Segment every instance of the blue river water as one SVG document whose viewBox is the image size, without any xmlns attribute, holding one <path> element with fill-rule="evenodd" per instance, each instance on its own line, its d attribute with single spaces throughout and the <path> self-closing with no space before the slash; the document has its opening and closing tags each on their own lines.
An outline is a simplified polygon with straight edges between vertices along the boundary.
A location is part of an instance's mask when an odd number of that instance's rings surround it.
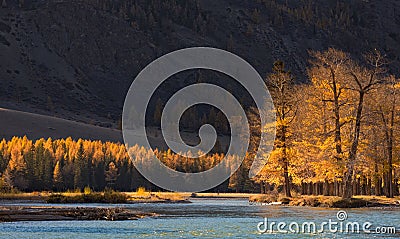
<svg viewBox="0 0 400 239">
<path fill-rule="evenodd" d="M 342 217 L 338 218 L 339 209 L 331 209 L 296 207 L 250 205 L 247 200 L 229 199 L 195 199 L 189 204 L 139 204 L 117 205 L 94 204 L 88 205 L 70 204 L 62 206 L 76 207 L 80 206 L 119 207 L 129 207 L 139 211 L 157 213 L 158 216 L 131 221 L 70 221 L 18 222 L 0 223 L 0 238 L 84 238 L 88 239 L 103 238 L 246 238 L 400 238 L 400 208 L 385 208 L 351 209 L 341 212 Z M 359 231 L 351 226 L 356 222 L 360 227 Z M 316 225 L 316 232 L 312 231 L 312 222 Z M 277 231 L 279 222 L 283 232 Z M 273 229 L 265 231 L 265 224 L 267 229 Z M 36 204 L 23 204 L 27 205 L 38 205 Z M 393 228 L 397 230 L 394 234 Z M 285 222 L 286 226 L 282 226 Z"/>
</svg>

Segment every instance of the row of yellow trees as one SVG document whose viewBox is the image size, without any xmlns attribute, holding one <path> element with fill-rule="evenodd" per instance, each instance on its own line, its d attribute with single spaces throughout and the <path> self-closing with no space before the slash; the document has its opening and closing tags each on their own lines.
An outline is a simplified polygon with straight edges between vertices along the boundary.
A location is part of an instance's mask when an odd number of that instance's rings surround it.
<svg viewBox="0 0 400 239">
<path fill-rule="evenodd" d="M 274 150 L 263 172 L 258 178 L 258 182 L 262 183 L 268 191 L 272 185 L 283 185 L 286 196 L 291 196 L 291 191 L 295 188 L 305 194 L 339 195 L 348 198 L 356 194 L 374 194 L 392 197 L 399 192 L 399 146 L 398 142 L 399 130 L 399 107 L 397 103 L 400 99 L 400 81 L 386 70 L 387 63 L 384 56 L 376 50 L 363 56 L 362 62 L 352 59 L 350 54 L 331 48 L 323 52 L 310 52 L 311 58 L 308 72 L 310 83 L 301 86 L 293 84 L 293 77 L 285 68 L 282 62 L 275 62 L 273 72 L 268 76 L 266 81 L 275 104 L 277 119 L 277 135 Z M 261 130 L 269 131 L 268 126 Z"/>
<path fill-rule="evenodd" d="M 4 140 L 0 141 L 0 170 L 1 176 L 0 187 L 2 191 L 9 191 L 13 189 L 24 191 L 36 191 L 51 190 L 60 191 L 82 189 L 87 186 L 95 190 L 104 190 L 106 187 L 123 191 L 134 191 L 140 187 L 157 191 L 161 189 L 153 185 L 140 175 L 134 166 L 132 160 L 128 155 L 124 145 L 119 143 L 84 140 L 80 139 L 76 141 L 70 138 L 53 140 L 50 138 L 33 141 L 25 137 L 14 137 L 9 141 Z M 175 154 L 170 151 L 162 151 L 147 149 L 143 147 L 135 146 L 129 149 L 134 160 L 138 160 L 145 165 L 154 154 L 167 166 L 180 172 L 200 172 L 212 168 L 222 160 L 223 154 L 206 155 L 198 159 Z M 218 191 L 228 191 L 229 184 L 235 188 L 237 184 L 244 185 L 239 180 L 245 180 L 241 177 L 232 178 L 214 189 Z M 231 167 L 227 164 L 227 171 Z"/>
</svg>

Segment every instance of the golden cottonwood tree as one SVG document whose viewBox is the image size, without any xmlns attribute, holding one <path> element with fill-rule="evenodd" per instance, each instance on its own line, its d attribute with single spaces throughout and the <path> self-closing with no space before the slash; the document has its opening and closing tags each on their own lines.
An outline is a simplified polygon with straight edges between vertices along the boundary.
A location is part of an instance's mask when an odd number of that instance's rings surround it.
<svg viewBox="0 0 400 239">
<path fill-rule="evenodd" d="M 291 176 L 289 172 L 290 167 L 290 162 L 293 157 L 293 152 L 291 148 L 291 136 L 292 132 L 291 125 L 296 116 L 298 99 L 293 87 L 294 80 L 291 74 L 291 72 L 286 70 L 283 62 L 277 60 L 274 64 L 272 73 L 266 78 L 266 84 L 270 92 L 274 102 L 277 122 L 276 123 L 276 137 L 274 149 L 269 159 L 269 163 L 265 167 L 263 174 L 267 174 L 267 177 L 279 179 L 279 174 L 283 175 L 284 192 L 287 197 L 291 197 Z M 275 181 L 275 183 L 279 183 L 279 181 Z"/>
</svg>

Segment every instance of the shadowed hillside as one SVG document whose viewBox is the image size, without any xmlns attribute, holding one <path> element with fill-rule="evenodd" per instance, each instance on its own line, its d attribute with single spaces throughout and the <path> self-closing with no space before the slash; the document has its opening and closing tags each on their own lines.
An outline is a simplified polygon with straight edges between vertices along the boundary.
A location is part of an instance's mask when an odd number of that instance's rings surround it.
<svg viewBox="0 0 400 239">
<path fill-rule="evenodd" d="M 36 112 L 108 127 L 116 128 L 121 114 L 124 97 L 130 84 L 139 71 L 157 57 L 177 49 L 194 46 L 211 46 L 229 50 L 245 58 L 264 76 L 271 68 L 273 62 L 278 59 L 285 61 L 288 68 L 292 70 L 298 82 L 305 82 L 309 49 L 320 50 L 332 46 L 349 52 L 356 56 L 367 50 L 378 48 L 388 56 L 393 73 L 398 73 L 400 48 L 398 44 L 400 31 L 399 3 L 395 1 L 368 1 L 354 0 L 348 1 L 284 0 L 210 1 L 183 1 L 173 0 L 159 1 L 131 0 L 127 1 L 95 0 L 73 1 L 28 1 L 6 0 L 0 10 L 0 106 Z M 160 94 L 167 94 L 167 87 Z"/>
</svg>

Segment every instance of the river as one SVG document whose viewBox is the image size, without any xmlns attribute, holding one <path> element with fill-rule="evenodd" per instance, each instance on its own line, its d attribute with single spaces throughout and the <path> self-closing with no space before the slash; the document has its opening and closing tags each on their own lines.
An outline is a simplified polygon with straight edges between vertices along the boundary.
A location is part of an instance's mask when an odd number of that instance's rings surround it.
<svg viewBox="0 0 400 239">
<path fill-rule="evenodd" d="M 160 216 L 152 218 L 146 218 L 133 221 L 58 221 L 36 222 L 13 222 L 0 224 L 0 238 L 83 238 L 87 239 L 102 238 L 227 238 L 400 238 L 400 209 L 381 208 L 351 209 L 340 212 L 342 217 L 338 218 L 339 209 L 250 205 L 247 200 L 237 199 L 193 199 L 191 204 L 145 204 L 111 205 L 121 207 L 129 207 L 139 211 L 156 213 Z M 110 205 L 100 204 L 87 205 L 71 204 L 62 206 L 91 206 L 110 207 Z M 316 224 L 316 230 L 323 228 L 323 232 L 312 232 L 312 223 Z M 352 229 L 351 225 L 355 223 L 360 226 L 360 230 Z M 278 232 L 278 226 L 281 222 L 281 229 L 288 232 Z M 267 221 L 267 228 L 274 230 L 263 232 Z M 394 226 L 398 231 L 394 235 L 391 230 Z M 17 204 L 21 205 L 41 205 L 39 204 Z M 384 231 L 387 233 L 376 233 Z M 285 222 L 286 226 L 282 226 Z"/>
</svg>

